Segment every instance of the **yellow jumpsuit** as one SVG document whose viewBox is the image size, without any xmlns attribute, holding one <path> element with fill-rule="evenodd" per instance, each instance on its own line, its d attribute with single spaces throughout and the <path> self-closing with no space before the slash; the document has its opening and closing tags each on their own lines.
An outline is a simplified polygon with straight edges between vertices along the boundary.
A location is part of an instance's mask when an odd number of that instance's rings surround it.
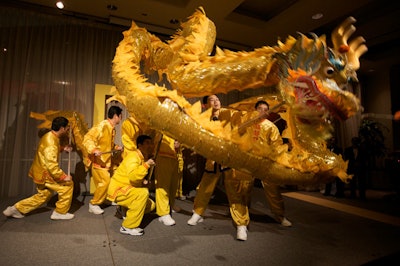
<svg viewBox="0 0 400 266">
<path fill-rule="evenodd" d="M 254 177 L 246 173 L 236 170 L 232 170 L 225 178 L 225 186 L 230 206 L 231 216 L 235 225 L 239 226 L 243 225 L 246 226 L 249 224 L 250 220 L 248 207 L 251 199 L 250 195 L 254 184 Z M 265 119 L 260 122 L 248 128 L 249 133 L 252 134 L 252 137 L 255 142 L 260 141 L 268 143 L 270 145 L 282 144 L 282 140 L 278 129 L 269 119 Z M 257 177 L 261 179 L 265 195 L 272 214 L 274 215 L 280 223 L 284 217 L 284 201 L 279 189 L 279 185 L 269 182 L 265 176 L 261 177 Z"/>
<path fill-rule="evenodd" d="M 135 228 L 139 227 L 145 213 L 150 212 L 155 209 L 155 203 L 149 197 L 149 189 L 143 184 L 143 180 L 148 173 L 149 165 L 145 163 L 144 158 L 140 150 L 128 152 L 117 169 L 112 177 L 108 188 L 107 197 L 108 200 L 116 202 L 120 206 L 127 208 L 126 218 L 123 220 L 122 225 L 126 228 Z"/>
<path fill-rule="evenodd" d="M 179 169 L 178 158 L 177 152 L 175 150 L 175 146 L 174 144 L 175 140 L 165 135 L 162 138 L 162 140 L 158 154 L 156 160 L 156 166 L 154 171 L 156 184 L 155 182 L 156 209 L 157 215 L 162 216 L 170 214 L 171 208 L 174 204 L 178 186 Z"/>
<path fill-rule="evenodd" d="M 139 123 L 135 118 L 131 116 L 132 117 L 126 118 L 122 124 L 121 131 L 121 137 L 124 148 L 124 151 L 122 155 L 123 159 L 129 151 L 133 151 L 137 150 L 137 145 L 136 140 L 139 135 L 145 134 L 150 136 L 154 135 L 153 130 L 149 129 L 143 124 Z"/>
<path fill-rule="evenodd" d="M 179 149 L 179 151 L 177 151 L 178 167 L 178 186 L 176 196 L 177 197 L 179 198 L 184 196 L 183 193 L 183 171 L 184 163 L 182 149 Z"/>
<path fill-rule="evenodd" d="M 26 214 L 39 207 L 50 200 L 55 191 L 58 195 L 58 200 L 55 205 L 56 205 L 55 211 L 61 214 L 66 214 L 70 208 L 73 194 L 73 181 L 63 181 L 67 176 L 59 166 L 59 155 L 61 151 L 59 137 L 51 131 L 41 137 L 38 148 L 28 175 L 32 178 L 34 183 L 36 184 L 37 194 L 20 201 L 15 204 L 16 209 L 22 214 Z"/>
<path fill-rule="evenodd" d="M 258 177 L 262 182 L 263 187 L 266 198 L 272 214 L 274 215 L 278 222 L 281 222 L 284 217 L 284 201 L 280 191 L 279 185 L 272 183 L 267 180 L 266 176 Z M 279 131 L 275 124 L 268 120 L 269 119 L 264 119 L 263 121 L 253 126 L 253 141 L 262 141 L 268 143 L 269 145 L 276 146 L 279 144 L 282 144 L 282 139 Z"/>
<path fill-rule="evenodd" d="M 254 184 L 254 178 L 249 174 L 239 171 L 235 169 L 230 170 L 232 171 L 226 173 L 225 178 L 225 183 L 226 193 L 228 197 L 230 209 L 231 216 L 233 221 L 236 226 L 248 226 L 250 219 L 249 211 L 248 207 L 250 203 L 251 198 L 250 194 Z"/>
<path fill-rule="evenodd" d="M 90 129 L 84 136 L 83 144 L 89 154 L 91 154 L 92 164 L 91 170 L 93 181 L 96 188 L 93 197 L 90 202 L 93 205 L 99 205 L 103 203 L 106 199 L 107 191 L 110 180 L 110 172 L 112 164 L 111 161 L 112 153 L 106 153 L 99 156 L 93 156 L 93 153 L 96 149 L 102 152 L 112 151 L 115 147 L 114 138 L 115 140 L 115 129 L 111 123 L 109 119 L 102 121 L 98 124 Z"/>
<path fill-rule="evenodd" d="M 235 175 L 230 168 L 225 168 L 220 165 L 214 161 L 207 159 L 204 173 L 198 186 L 194 203 L 193 211 L 199 215 L 203 215 L 206 209 L 217 184 L 221 177 L 224 176 L 224 181 L 227 195 L 229 200 L 235 201 L 235 209 L 243 210 L 244 208 L 237 207 L 242 203 L 237 202 L 233 199 L 237 196 L 235 195 L 229 195 L 239 193 L 234 187 L 227 187 L 227 184 L 234 186 L 232 179 Z M 231 111 L 229 109 L 221 108 L 219 112 L 218 120 L 225 124 L 231 121 L 232 115 Z M 234 215 L 238 213 L 238 211 L 232 211 L 230 212 Z M 239 220 L 240 218 L 231 217 L 235 220 Z M 246 216 L 244 214 L 238 216 Z"/>
</svg>

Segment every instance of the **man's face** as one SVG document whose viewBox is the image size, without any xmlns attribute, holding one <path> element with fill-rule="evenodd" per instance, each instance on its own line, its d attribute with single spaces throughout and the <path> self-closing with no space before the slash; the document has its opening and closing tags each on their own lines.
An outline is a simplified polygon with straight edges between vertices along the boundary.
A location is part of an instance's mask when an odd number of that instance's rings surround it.
<svg viewBox="0 0 400 266">
<path fill-rule="evenodd" d="M 140 149 L 141 150 L 143 154 L 150 155 L 153 153 L 154 148 L 154 144 L 152 140 L 150 139 L 146 139 L 141 146 Z"/>
<path fill-rule="evenodd" d="M 221 104 L 219 99 L 216 95 L 212 95 L 208 97 L 208 108 L 210 108 L 210 107 L 214 109 L 215 110 L 219 110 L 221 108 Z"/>
<path fill-rule="evenodd" d="M 122 120 L 122 113 L 118 115 L 116 114 L 115 113 L 113 118 L 114 118 L 115 125 L 118 125 Z"/>
<path fill-rule="evenodd" d="M 265 114 L 267 112 L 268 112 L 269 109 L 267 105 L 265 104 L 260 104 L 257 108 L 256 110 L 258 111 L 260 115 Z"/>
<path fill-rule="evenodd" d="M 69 130 L 72 130 L 68 124 L 66 127 L 61 127 L 62 131 L 61 130 L 61 135 L 67 135 L 69 132 Z"/>
</svg>

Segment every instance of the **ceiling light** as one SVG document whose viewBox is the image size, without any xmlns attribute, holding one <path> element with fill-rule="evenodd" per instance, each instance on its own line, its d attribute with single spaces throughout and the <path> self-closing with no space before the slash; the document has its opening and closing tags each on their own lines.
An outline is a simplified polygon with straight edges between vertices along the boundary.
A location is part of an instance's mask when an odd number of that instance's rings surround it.
<svg viewBox="0 0 400 266">
<path fill-rule="evenodd" d="M 317 20 L 321 19 L 323 16 L 323 14 L 321 13 L 317 13 L 313 15 L 312 14 L 312 19 Z"/>
<path fill-rule="evenodd" d="M 56 4 L 56 5 L 59 9 L 63 9 L 64 7 L 64 5 L 62 1 L 58 1 Z"/>
<path fill-rule="evenodd" d="M 111 11 L 114 11 L 118 9 L 118 7 L 114 5 L 110 4 L 111 5 L 107 5 L 107 9 Z"/>
</svg>

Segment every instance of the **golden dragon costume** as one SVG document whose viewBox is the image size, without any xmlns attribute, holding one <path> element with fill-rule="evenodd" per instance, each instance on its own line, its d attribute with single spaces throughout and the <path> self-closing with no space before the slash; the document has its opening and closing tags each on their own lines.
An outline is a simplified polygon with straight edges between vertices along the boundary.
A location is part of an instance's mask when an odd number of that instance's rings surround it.
<svg viewBox="0 0 400 266">
<path fill-rule="evenodd" d="M 279 184 L 298 184 L 328 182 L 336 175 L 345 181 L 350 177 L 346 174 L 347 164 L 341 157 L 329 151 L 326 147 L 325 139 L 329 137 L 332 129 L 328 117 L 333 116 L 344 120 L 358 112 L 360 108 L 359 100 L 351 93 L 340 88 L 357 81 L 356 71 L 359 67 L 358 58 L 367 51 L 364 38 L 358 37 L 348 44 L 347 42 L 355 30 L 353 18 L 349 18 L 332 33 L 333 50 L 327 47 L 325 36 L 309 38 L 301 34 L 297 39 L 289 36 L 285 42 L 279 42 L 273 47 L 264 46 L 251 52 L 234 52 L 217 48 L 215 56 L 210 56 L 215 41 L 216 31 L 213 22 L 207 18 L 203 9 L 199 8 L 181 27 L 179 31 L 166 43 L 133 23 L 131 28 L 124 33 L 124 37 L 117 49 L 113 64 L 113 76 L 117 91 L 117 98 L 127 106 L 128 111 L 139 121 L 172 137 L 203 156 L 240 170 L 259 176 L 267 176 L 272 181 Z M 221 93 L 237 90 L 241 91 L 261 87 L 274 87 L 273 93 L 261 96 L 273 106 L 284 103 L 280 114 L 287 123 L 287 128 L 281 136 L 289 140 L 289 145 L 283 144 L 272 146 L 265 142 L 253 142 L 250 134 L 238 132 L 240 124 L 225 125 L 209 122 L 210 112 L 201 112 L 200 102 L 191 105 L 185 98 Z M 88 168 L 88 156 L 82 146 L 83 137 L 88 128 L 81 114 L 71 111 L 48 111 L 42 114 L 31 112 L 31 117 L 44 121 L 38 128 L 50 128 L 52 119 L 57 116 L 64 116 L 70 121 L 73 137 L 73 141 L 85 164 Z M 148 82 L 146 75 L 156 71 L 160 77 L 166 77 L 173 90 Z M 254 113 L 237 111 L 242 122 L 254 119 Z M 253 106 L 256 99 L 250 99 L 230 106 L 240 109 L 240 106 Z"/>
<path fill-rule="evenodd" d="M 334 116 L 341 119 L 346 119 L 360 110 L 359 100 L 351 92 L 341 89 L 345 85 L 357 82 L 356 71 L 359 67 L 359 57 L 367 51 L 364 38 L 359 37 L 348 43 L 347 42 L 355 30 L 354 18 L 350 17 L 332 33 L 333 48 L 327 48 L 325 36 L 319 37 L 314 35 L 310 38 L 301 34 L 297 39 L 289 36 L 285 42 L 279 42 L 273 47 L 265 46 L 250 52 L 234 52 L 217 48 L 214 56 L 210 55 L 213 49 L 216 33 L 215 24 L 206 17 L 204 10 L 200 7 L 186 22 L 181 25 L 181 29 L 166 43 L 132 22 L 131 28 L 123 33 L 124 37 L 117 48 L 112 67 L 113 79 L 120 99 L 126 106 L 130 114 L 150 127 L 160 131 L 179 141 L 199 154 L 225 165 L 259 176 L 268 176 L 272 182 L 280 184 L 298 184 L 328 182 L 336 175 L 346 182 L 351 177 L 346 174 L 347 164 L 342 158 L 327 149 L 325 140 L 329 137 L 332 129 L 329 122 L 329 117 Z M 249 139 L 249 134 L 239 135 L 237 125 L 220 125 L 209 121 L 210 113 L 201 113 L 200 103 L 190 104 L 186 98 L 257 88 L 275 86 L 274 98 L 283 103 L 285 111 L 281 115 L 288 125 L 282 136 L 289 139 L 289 145 L 270 146 L 266 143 L 252 143 Z M 148 81 L 147 75 L 156 71 L 161 79 L 166 78 L 171 85 L 170 89 Z"/>
</svg>

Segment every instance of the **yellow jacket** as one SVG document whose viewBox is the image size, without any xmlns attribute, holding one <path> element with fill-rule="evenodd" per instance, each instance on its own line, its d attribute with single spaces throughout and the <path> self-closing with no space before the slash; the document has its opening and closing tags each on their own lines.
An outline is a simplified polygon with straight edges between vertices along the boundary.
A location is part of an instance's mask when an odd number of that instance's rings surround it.
<svg viewBox="0 0 400 266">
<path fill-rule="evenodd" d="M 142 130 L 140 129 L 139 124 L 133 117 L 129 117 L 122 123 L 121 132 L 121 137 L 124 148 L 123 158 L 124 157 L 126 156 L 128 152 L 137 150 L 137 145 L 136 140 L 138 136 L 142 134 Z"/>
<path fill-rule="evenodd" d="M 118 167 L 111 179 L 110 183 L 108 188 L 107 199 L 113 202 L 117 196 L 121 195 L 125 195 L 134 187 L 143 187 L 143 180 L 148 173 L 149 165 L 145 163 L 144 158 L 140 150 L 137 150 L 132 152 L 128 152 L 126 156 Z"/>
<path fill-rule="evenodd" d="M 162 141 L 159 149 L 158 156 L 166 157 L 175 159 L 179 159 L 177 157 L 177 153 L 175 149 L 175 140 L 165 135 L 162 136 Z M 159 139 L 158 137 L 155 139 Z"/>
<path fill-rule="evenodd" d="M 124 151 L 122 155 L 123 159 L 127 154 L 128 152 L 137 150 L 137 145 L 136 140 L 139 135 L 145 134 L 150 136 L 153 137 L 154 133 L 151 129 L 147 128 L 147 126 L 139 122 L 132 116 L 128 118 L 122 123 L 121 131 L 121 135 L 122 143 L 124 147 Z"/>
<path fill-rule="evenodd" d="M 279 130 L 274 123 L 267 119 L 265 119 L 258 123 L 253 126 L 253 140 L 258 141 L 260 141 L 266 143 L 271 146 L 272 145 L 274 146 L 283 144 L 282 143 L 282 138 L 281 138 Z"/>
<path fill-rule="evenodd" d="M 101 121 L 98 125 L 91 128 L 85 135 L 83 140 L 83 144 L 87 151 L 88 155 L 93 155 L 94 150 L 98 150 L 102 152 L 109 152 L 99 156 L 91 156 L 91 160 L 95 168 L 107 168 L 107 169 L 111 167 L 111 159 L 112 155 L 109 151 L 113 150 L 115 147 L 114 138 L 115 140 L 115 130 L 109 119 Z"/>
<path fill-rule="evenodd" d="M 51 131 L 42 136 L 40 140 L 37 151 L 30 169 L 29 175 L 33 180 L 36 184 L 43 184 L 47 182 L 56 183 L 62 182 L 67 176 L 64 172 L 59 165 L 60 143 L 59 137 Z"/>
</svg>

